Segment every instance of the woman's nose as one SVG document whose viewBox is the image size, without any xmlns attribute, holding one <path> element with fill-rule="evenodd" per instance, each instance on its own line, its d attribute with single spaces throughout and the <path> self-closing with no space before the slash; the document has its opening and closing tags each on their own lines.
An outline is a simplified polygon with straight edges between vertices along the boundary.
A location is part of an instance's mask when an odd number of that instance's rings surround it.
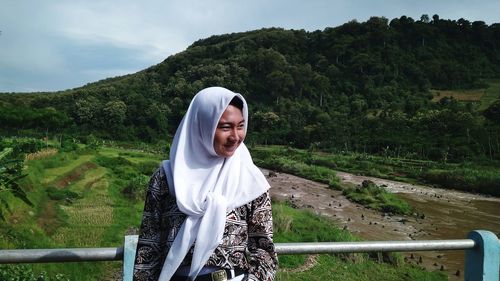
<svg viewBox="0 0 500 281">
<path fill-rule="evenodd" d="M 231 132 L 230 136 L 229 136 L 231 141 L 237 141 L 239 140 L 239 136 L 238 131 L 237 129 L 232 129 Z"/>
</svg>

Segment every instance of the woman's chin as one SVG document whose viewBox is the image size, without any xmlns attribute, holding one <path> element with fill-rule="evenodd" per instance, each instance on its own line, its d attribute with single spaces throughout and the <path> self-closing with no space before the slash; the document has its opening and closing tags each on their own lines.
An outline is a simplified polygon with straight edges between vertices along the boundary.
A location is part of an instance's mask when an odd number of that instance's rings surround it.
<svg viewBox="0 0 500 281">
<path fill-rule="evenodd" d="M 233 156 L 238 147 L 237 144 L 236 146 L 226 147 L 223 148 L 218 155 L 225 158 Z"/>
</svg>

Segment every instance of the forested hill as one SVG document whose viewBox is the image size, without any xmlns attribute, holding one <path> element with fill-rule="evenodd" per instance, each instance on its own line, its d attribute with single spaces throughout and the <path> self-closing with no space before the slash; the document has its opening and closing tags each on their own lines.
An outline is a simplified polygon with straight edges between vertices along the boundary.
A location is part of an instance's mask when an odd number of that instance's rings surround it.
<svg viewBox="0 0 500 281">
<path fill-rule="evenodd" d="M 99 137 L 148 141 L 156 141 L 172 135 L 192 96 L 206 86 L 220 85 L 241 93 L 248 99 L 251 109 L 249 143 L 285 144 L 300 147 L 312 146 L 339 151 L 359 151 L 431 159 L 460 159 L 473 157 L 500 158 L 500 101 L 495 99 L 500 93 L 486 103 L 481 97 L 466 103 L 445 97 L 436 99 L 437 90 L 453 90 L 476 89 L 482 93 L 493 90 L 488 85 L 498 86 L 500 75 L 500 24 L 488 25 L 481 21 L 443 20 L 436 15 L 430 18 L 424 14 L 419 20 L 404 16 L 390 20 L 374 16 L 366 22 L 351 21 L 340 26 L 312 32 L 274 28 L 214 36 L 195 42 L 183 52 L 169 57 L 161 63 L 135 74 L 103 80 L 80 88 L 54 93 L 20 94 L 0 94 L 0 119 L 2 134 L 65 134 L 79 137 L 91 134 Z"/>
</svg>

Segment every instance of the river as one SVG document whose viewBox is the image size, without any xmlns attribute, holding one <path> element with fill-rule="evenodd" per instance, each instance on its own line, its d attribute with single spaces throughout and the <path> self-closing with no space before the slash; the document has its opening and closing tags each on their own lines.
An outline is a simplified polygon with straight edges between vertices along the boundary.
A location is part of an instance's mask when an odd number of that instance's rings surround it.
<svg viewBox="0 0 500 281">
<path fill-rule="evenodd" d="M 435 188 L 376 178 L 355 175 L 339 171 L 337 175 L 343 183 L 360 184 L 365 180 L 370 180 L 406 200 L 417 209 L 420 216 L 393 216 L 374 211 L 347 200 L 340 191 L 330 189 L 327 185 L 311 181 L 291 175 L 282 173 L 274 173 L 270 176 L 268 170 L 263 170 L 271 185 L 271 196 L 276 200 L 288 200 L 300 208 L 309 208 L 320 214 L 328 216 L 336 220 L 339 226 L 347 229 L 352 233 L 368 241 L 373 240 L 423 240 L 446 239 L 461 239 L 466 238 L 469 231 L 482 229 L 491 231 L 500 237 L 500 198 L 497 198 L 445 189 Z M 429 270 L 441 270 L 447 273 L 450 280 L 463 280 L 464 258 L 464 251 L 447 251 L 422 252 L 404 253 L 408 262 L 420 265 Z"/>
</svg>

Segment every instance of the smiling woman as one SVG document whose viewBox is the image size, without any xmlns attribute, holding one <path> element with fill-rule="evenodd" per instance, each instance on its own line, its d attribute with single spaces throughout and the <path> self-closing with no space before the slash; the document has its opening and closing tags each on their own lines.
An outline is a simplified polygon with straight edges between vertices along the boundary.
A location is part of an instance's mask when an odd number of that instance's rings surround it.
<svg viewBox="0 0 500 281">
<path fill-rule="evenodd" d="M 249 152 L 243 142 L 246 134 L 248 113 L 246 101 L 241 95 L 220 87 L 212 87 L 200 91 L 193 99 L 176 132 L 170 151 L 170 159 L 164 162 L 151 179 L 147 193 L 137 249 L 134 270 L 134 280 L 199 280 L 274 280 L 277 259 L 273 241 L 271 203 L 268 190 L 269 184 L 260 170 L 254 165 Z"/>
<path fill-rule="evenodd" d="M 229 105 L 224 112 L 221 117 L 216 128 L 214 138 L 214 148 L 217 155 L 224 157 L 229 157 L 233 155 L 235 151 L 244 139 L 246 134 L 245 129 L 245 120 L 242 113 L 243 107 L 243 102 L 237 96 L 231 100 Z"/>
</svg>

